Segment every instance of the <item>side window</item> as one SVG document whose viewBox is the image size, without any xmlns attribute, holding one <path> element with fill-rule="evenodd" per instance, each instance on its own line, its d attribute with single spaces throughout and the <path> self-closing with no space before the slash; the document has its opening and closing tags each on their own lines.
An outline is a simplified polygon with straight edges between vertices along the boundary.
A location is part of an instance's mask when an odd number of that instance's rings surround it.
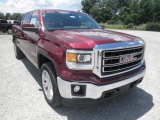
<svg viewBox="0 0 160 120">
<path fill-rule="evenodd" d="M 23 23 L 22 21 L 23 24 L 28 23 L 30 23 L 30 21 L 32 14 L 30 13 L 26 13 L 23 19 Z"/>
<path fill-rule="evenodd" d="M 31 25 L 32 23 L 35 27 L 39 27 L 39 17 L 38 12 L 34 12 L 32 15 L 30 22 Z"/>
</svg>

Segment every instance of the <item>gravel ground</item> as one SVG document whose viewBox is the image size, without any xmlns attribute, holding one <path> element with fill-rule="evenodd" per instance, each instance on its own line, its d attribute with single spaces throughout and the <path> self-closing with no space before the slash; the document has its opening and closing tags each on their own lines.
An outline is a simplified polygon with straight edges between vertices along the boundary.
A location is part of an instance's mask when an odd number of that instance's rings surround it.
<svg viewBox="0 0 160 120">
<path fill-rule="evenodd" d="M 85 108 L 81 109 L 77 108 L 63 107 L 54 109 L 49 106 L 46 102 L 43 95 L 41 88 L 39 84 L 40 80 L 40 73 L 27 59 L 23 59 L 19 61 L 14 57 L 13 47 L 12 40 L 11 42 L 12 37 L 8 35 L 0 35 L 0 97 L 0 120 L 133 120 L 137 119 L 142 120 L 160 120 L 160 67 L 160 33 L 156 32 L 132 31 L 120 31 L 127 33 L 139 36 L 145 40 L 147 44 L 146 51 L 146 60 L 147 68 L 146 75 L 143 82 L 136 88 L 118 97 L 109 100 L 104 102 L 97 106 L 90 108 Z"/>
</svg>

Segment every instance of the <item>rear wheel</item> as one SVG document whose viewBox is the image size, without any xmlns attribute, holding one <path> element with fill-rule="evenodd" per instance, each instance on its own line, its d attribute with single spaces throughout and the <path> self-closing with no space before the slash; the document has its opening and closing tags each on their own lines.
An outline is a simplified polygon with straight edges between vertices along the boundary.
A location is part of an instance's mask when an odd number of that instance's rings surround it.
<svg viewBox="0 0 160 120">
<path fill-rule="evenodd" d="M 12 29 L 9 29 L 7 30 L 8 34 L 12 34 Z"/>
<path fill-rule="evenodd" d="M 14 50 L 15 56 L 17 59 L 21 59 L 24 58 L 24 54 L 23 53 L 17 45 L 15 41 L 14 46 Z"/>
<path fill-rule="evenodd" d="M 42 87 L 45 98 L 48 104 L 52 106 L 53 107 L 57 107 L 61 106 L 62 102 L 61 101 L 61 97 L 59 93 L 58 87 L 56 79 L 56 74 L 53 68 L 55 67 L 52 65 L 53 64 L 49 62 L 44 64 L 43 63 L 41 71 L 42 81 Z"/>
</svg>

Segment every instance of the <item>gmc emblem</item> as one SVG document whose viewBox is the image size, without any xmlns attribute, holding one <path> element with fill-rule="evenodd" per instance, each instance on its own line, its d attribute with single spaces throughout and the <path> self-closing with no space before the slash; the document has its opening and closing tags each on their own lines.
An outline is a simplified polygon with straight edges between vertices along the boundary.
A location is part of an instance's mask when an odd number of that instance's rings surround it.
<svg viewBox="0 0 160 120">
<path fill-rule="evenodd" d="M 134 57 L 134 55 L 132 54 L 127 54 L 129 55 L 124 55 L 120 56 L 120 63 L 125 63 L 134 61 L 138 58 Z"/>
</svg>

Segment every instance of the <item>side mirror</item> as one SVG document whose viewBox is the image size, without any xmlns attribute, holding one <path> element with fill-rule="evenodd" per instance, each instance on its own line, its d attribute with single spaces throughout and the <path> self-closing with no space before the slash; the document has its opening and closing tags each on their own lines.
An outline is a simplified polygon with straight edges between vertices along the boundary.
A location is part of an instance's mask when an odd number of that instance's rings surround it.
<svg viewBox="0 0 160 120">
<path fill-rule="evenodd" d="M 34 24 L 24 23 L 26 24 L 22 24 L 22 28 L 34 28 L 35 27 Z"/>
<path fill-rule="evenodd" d="M 38 33 L 39 31 L 39 27 L 35 27 L 35 25 L 34 24 L 26 23 L 24 24 L 22 24 L 22 28 L 24 31 L 28 31 Z"/>
</svg>

